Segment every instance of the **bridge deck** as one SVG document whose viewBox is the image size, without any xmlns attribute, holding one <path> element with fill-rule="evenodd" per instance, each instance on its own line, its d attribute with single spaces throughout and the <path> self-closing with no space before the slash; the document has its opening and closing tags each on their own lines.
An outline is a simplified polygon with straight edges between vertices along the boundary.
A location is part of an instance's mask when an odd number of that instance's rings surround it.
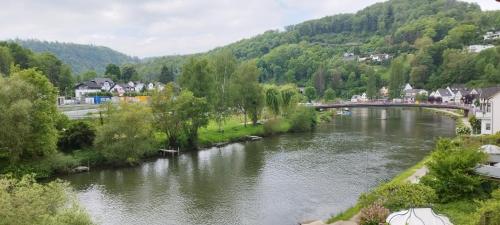
<svg viewBox="0 0 500 225">
<path fill-rule="evenodd" d="M 425 108 L 458 109 L 464 111 L 464 116 L 467 116 L 471 108 L 465 105 L 445 104 L 415 103 L 403 103 L 381 102 L 365 102 L 363 103 L 344 103 L 332 104 L 316 105 L 312 106 L 317 109 L 340 108 L 355 108 L 378 107 L 414 107 Z"/>
</svg>

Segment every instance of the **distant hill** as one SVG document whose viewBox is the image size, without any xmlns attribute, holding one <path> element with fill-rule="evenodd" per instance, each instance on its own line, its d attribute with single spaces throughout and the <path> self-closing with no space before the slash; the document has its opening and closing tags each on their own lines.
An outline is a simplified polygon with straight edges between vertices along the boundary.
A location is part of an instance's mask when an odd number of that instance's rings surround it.
<svg viewBox="0 0 500 225">
<path fill-rule="evenodd" d="M 74 76 L 89 70 L 94 70 L 99 73 L 103 73 L 107 64 L 113 63 L 111 64 L 121 65 L 127 63 L 138 63 L 140 60 L 136 57 L 132 57 L 107 47 L 90 45 L 58 42 L 52 42 L 36 40 L 22 40 L 16 39 L 15 42 L 35 52 L 49 52 L 54 54 L 65 63 L 71 66 Z"/>
</svg>

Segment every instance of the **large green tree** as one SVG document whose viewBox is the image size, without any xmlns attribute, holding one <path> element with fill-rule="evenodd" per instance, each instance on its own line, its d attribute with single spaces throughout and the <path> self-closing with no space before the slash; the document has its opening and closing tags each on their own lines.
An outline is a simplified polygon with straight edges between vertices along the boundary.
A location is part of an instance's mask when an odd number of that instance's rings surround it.
<svg viewBox="0 0 500 225">
<path fill-rule="evenodd" d="M 159 82 L 166 84 L 170 82 L 174 82 L 175 76 L 172 69 L 167 66 L 168 65 L 163 65 L 161 68 L 161 70 L 159 78 Z"/>
<path fill-rule="evenodd" d="M 120 67 L 114 64 L 108 64 L 106 67 L 104 75 L 105 75 L 105 77 L 109 78 L 115 81 L 116 81 L 120 80 L 121 76 L 121 72 Z"/>
<path fill-rule="evenodd" d="M 24 158 L 34 158 L 50 154 L 56 151 L 57 137 L 57 131 L 55 127 L 55 119 L 58 112 L 56 108 L 57 90 L 46 77 L 39 72 L 33 69 L 21 70 L 17 69 L 12 72 L 10 77 L 6 78 L 0 77 L 0 118 L 0 151 L 4 151 L 8 153 L 10 161 L 14 163 Z"/>
<path fill-rule="evenodd" d="M 394 59 L 392 63 L 391 64 L 390 71 L 389 90 L 389 94 L 391 98 L 401 98 L 402 96 L 402 91 L 405 80 L 404 57 L 399 57 L 395 59 Z"/>
<path fill-rule="evenodd" d="M 231 51 L 225 50 L 227 51 L 222 51 L 214 55 L 211 59 L 211 64 L 213 68 L 214 86 L 214 92 L 213 99 L 212 103 L 214 108 L 213 112 L 213 116 L 220 130 L 221 130 L 222 125 L 226 118 L 230 114 L 231 104 L 230 85 L 230 81 L 235 71 L 237 64 L 236 58 L 234 56 Z"/>
<path fill-rule="evenodd" d="M 151 110 L 146 106 L 136 103 L 122 103 L 118 109 L 110 105 L 107 114 L 107 121 L 98 129 L 95 142 L 97 147 L 108 161 L 117 164 L 124 164 L 122 163 L 134 164 L 138 162 L 147 152 L 152 150 L 153 137 Z"/>
<path fill-rule="evenodd" d="M 212 98 L 214 91 L 214 85 L 213 70 L 210 66 L 208 60 L 203 58 L 198 58 L 192 57 L 184 64 L 182 68 L 182 72 L 178 80 L 180 85 L 183 89 L 187 89 L 193 93 L 195 97 L 206 97 L 209 102 Z"/>
<path fill-rule="evenodd" d="M 275 86 L 268 86 L 265 91 L 266 101 L 266 105 L 267 107 L 275 117 L 279 115 L 280 114 L 281 96 L 279 91 L 277 87 Z"/>
<path fill-rule="evenodd" d="M 239 65 L 231 82 L 231 90 L 235 107 L 244 114 L 245 121 L 244 123 L 246 127 L 248 115 L 252 121 L 254 125 L 256 125 L 265 104 L 264 97 L 263 89 L 259 83 L 258 84 L 258 79 L 260 75 L 260 72 L 256 65 L 255 61 L 247 61 Z"/>
</svg>

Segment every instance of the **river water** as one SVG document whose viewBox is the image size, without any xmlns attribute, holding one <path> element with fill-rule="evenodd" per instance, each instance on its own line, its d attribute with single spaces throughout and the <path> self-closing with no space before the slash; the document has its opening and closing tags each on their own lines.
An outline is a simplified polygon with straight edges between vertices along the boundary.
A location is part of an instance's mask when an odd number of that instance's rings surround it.
<svg viewBox="0 0 500 225">
<path fill-rule="evenodd" d="M 232 144 L 222 148 L 216 148 L 183 154 L 178 157 L 158 159 L 137 167 L 94 171 L 64 177 L 76 189 L 79 199 L 97 223 L 114 225 L 123 224 L 171 224 L 188 225 L 192 224 L 263 225 L 294 225 L 301 221 L 311 219 L 326 219 L 333 214 L 341 212 L 354 204 L 360 194 L 393 177 L 422 159 L 432 148 L 436 138 L 454 135 L 455 124 L 452 119 L 416 109 L 397 109 L 354 109 L 351 116 L 336 116 L 332 122 L 321 124 L 314 133 L 286 134 L 253 142 Z"/>
</svg>

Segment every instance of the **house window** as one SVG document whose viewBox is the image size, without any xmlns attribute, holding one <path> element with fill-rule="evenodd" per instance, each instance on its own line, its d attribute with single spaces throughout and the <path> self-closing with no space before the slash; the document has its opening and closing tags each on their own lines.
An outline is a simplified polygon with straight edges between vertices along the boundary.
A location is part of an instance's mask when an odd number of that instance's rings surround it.
<svg viewBox="0 0 500 225">
<path fill-rule="evenodd" d="M 487 130 L 487 131 L 491 130 L 491 124 L 490 123 L 486 123 L 485 126 L 485 130 Z"/>
<path fill-rule="evenodd" d="M 486 108 L 486 112 L 491 112 L 491 103 L 487 103 Z"/>
</svg>

